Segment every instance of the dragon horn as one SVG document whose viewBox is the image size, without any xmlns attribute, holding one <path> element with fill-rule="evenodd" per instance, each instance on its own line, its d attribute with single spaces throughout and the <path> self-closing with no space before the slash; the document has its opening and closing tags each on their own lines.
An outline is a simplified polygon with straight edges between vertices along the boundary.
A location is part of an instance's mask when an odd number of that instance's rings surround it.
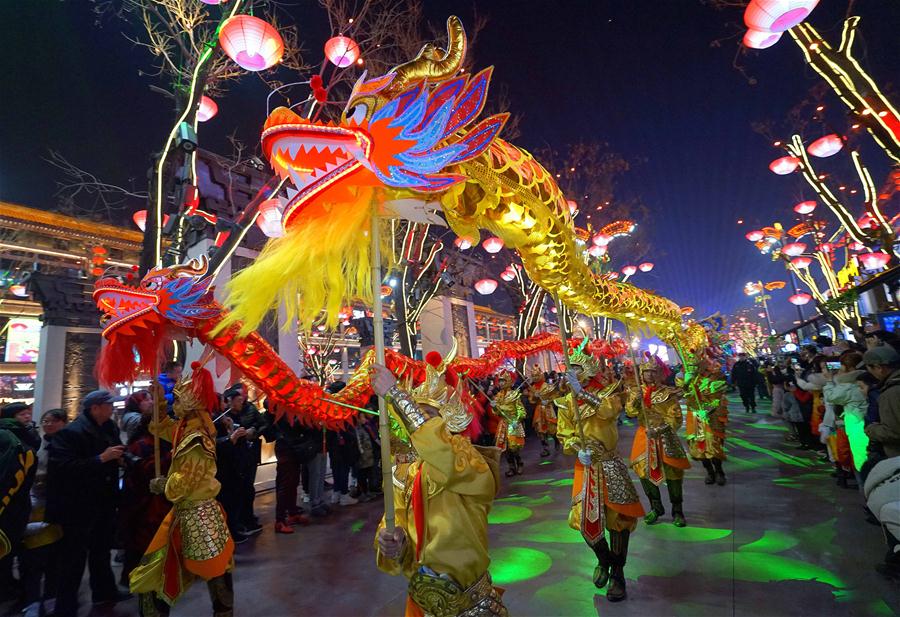
<svg viewBox="0 0 900 617">
<path fill-rule="evenodd" d="M 441 363 L 437 368 L 437 372 L 441 374 L 446 371 L 447 367 L 454 361 L 458 353 L 458 342 L 454 335 L 451 339 L 452 341 L 451 348 L 443 359 Z"/>
<path fill-rule="evenodd" d="M 466 54 L 467 42 L 465 31 L 460 18 L 451 15 L 447 21 L 448 47 L 446 51 L 427 43 L 420 51 L 416 58 L 406 63 L 397 66 L 391 71 L 397 75 L 385 91 L 385 96 L 389 96 L 403 91 L 415 84 L 425 80 L 434 81 L 443 81 L 457 74 L 461 67 Z"/>
</svg>

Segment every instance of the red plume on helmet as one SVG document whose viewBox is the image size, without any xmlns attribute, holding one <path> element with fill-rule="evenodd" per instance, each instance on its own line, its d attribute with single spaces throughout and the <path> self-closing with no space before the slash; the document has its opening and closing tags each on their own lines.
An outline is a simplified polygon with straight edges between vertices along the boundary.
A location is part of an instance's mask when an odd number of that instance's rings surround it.
<svg viewBox="0 0 900 617">
<path fill-rule="evenodd" d="M 205 369 L 200 363 L 195 361 L 191 363 L 192 374 L 191 379 L 191 386 L 195 395 L 207 411 L 207 412 L 212 413 L 219 410 L 219 398 L 216 392 L 215 386 L 212 375 L 209 370 Z"/>
</svg>

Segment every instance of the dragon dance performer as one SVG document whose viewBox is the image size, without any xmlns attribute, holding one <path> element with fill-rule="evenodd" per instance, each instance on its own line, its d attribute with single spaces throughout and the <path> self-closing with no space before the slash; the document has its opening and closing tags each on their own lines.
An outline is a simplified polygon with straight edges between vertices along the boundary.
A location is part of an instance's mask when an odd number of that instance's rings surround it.
<svg viewBox="0 0 900 617">
<path fill-rule="evenodd" d="M 521 400 L 521 391 L 512 388 L 513 382 L 511 374 L 503 371 L 498 377 L 498 390 L 494 395 L 492 401 L 493 413 L 500 417 L 500 421 L 498 425 L 495 444 L 501 451 L 505 451 L 508 465 L 506 476 L 510 477 L 522 473 L 524 465 L 520 453 L 525 443 L 525 434 L 522 422 L 526 414 L 524 406 Z"/>
<path fill-rule="evenodd" d="M 536 365 L 531 372 L 531 383 L 529 389 L 529 400 L 534 406 L 533 419 L 532 424 L 540 439 L 542 448 L 540 456 L 545 457 L 550 456 L 549 439 L 553 439 L 556 452 L 560 447 L 560 443 L 557 437 L 557 417 L 554 404 L 554 400 L 558 393 L 555 385 L 544 379 L 543 374 Z"/>
<path fill-rule="evenodd" d="M 232 577 L 234 544 L 227 527 L 223 508 L 215 499 L 221 488 L 216 477 L 216 432 L 209 410 L 217 409 L 218 403 L 210 373 L 194 362 L 192 380 L 179 382 L 174 389 L 174 412 L 179 421 L 166 417 L 158 424 L 151 424 L 151 432 L 172 443 L 172 460 L 164 487 L 164 494 L 173 505 L 150 544 L 139 566 L 130 574 L 131 591 L 139 594 L 141 617 L 165 616 L 195 578 L 206 580 L 215 617 L 230 617 L 233 613 L 233 592 Z M 165 400 L 160 395 L 157 399 L 164 410 Z"/>
<path fill-rule="evenodd" d="M 682 423 L 681 401 L 682 389 L 663 385 L 660 365 L 652 359 L 640 365 L 643 385 L 639 389 L 635 386 L 630 390 L 626 411 L 627 415 L 638 418 L 639 425 L 635 433 L 631 454 L 632 465 L 650 502 L 651 509 L 644 519 L 647 524 L 654 524 L 665 514 L 659 486 L 665 479 L 668 489 L 674 523 L 677 528 L 687 526 L 683 510 L 683 472 L 691 467 L 687 455 L 676 432 Z"/>
<path fill-rule="evenodd" d="M 409 580 L 406 616 L 465 617 L 507 616 L 507 611 L 501 600 L 501 592 L 493 587 L 488 569 L 487 517 L 499 487 L 499 449 L 473 446 L 469 437 L 478 432 L 477 422 L 463 403 L 464 393 L 454 373 L 445 362 L 437 367 L 427 366 L 425 383 L 413 390 L 402 388 L 388 369 L 377 364 L 373 368 L 372 387 L 378 395 L 386 397 L 405 429 L 418 459 L 412 462 L 397 462 L 393 475 L 396 527 L 392 534 L 381 524 L 376 535 L 376 559 L 379 569 L 393 575 L 403 574 Z"/>
<path fill-rule="evenodd" d="M 612 603 L 626 599 L 626 585 L 624 573 L 630 535 L 644 511 L 625 464 L 616 452 L 618 439 L 617 420 L 622 405 L 614 394 L 620 383 L 615 382 L 602 388 L 592 379 L 599 370 L 599 362 L 594 358 L 577 351 L 570 358 L 573 371 L 566 374 L 572 392 L 558 400 L 558 437 L 563 443 L 564 452 L 578 455 L 575 467 L 569 526 L 578 531 L 597 556 L 598 564 L 594 571 L 593 582 L 599 589 L 609 584 L 606 596 Z M 605 530 L 609 531 L 609 544 L 605 536 Z"/>
<path fill-rule="evenodd" d="M 727 481 L 721 465 L 726 458 L 724 447 L 726 435 L 725 430 L 728 418 L 726 394 L 727 385 L 719 368 L 710 360 L 701 363 L 698 375 L 692 379 L 688 379 L 685 394 L 688 410 L 686 428 L 686 433 L 691 457 L 702 462 L 707 473 L 706 484 L 724 486 Z"/>
</svg>

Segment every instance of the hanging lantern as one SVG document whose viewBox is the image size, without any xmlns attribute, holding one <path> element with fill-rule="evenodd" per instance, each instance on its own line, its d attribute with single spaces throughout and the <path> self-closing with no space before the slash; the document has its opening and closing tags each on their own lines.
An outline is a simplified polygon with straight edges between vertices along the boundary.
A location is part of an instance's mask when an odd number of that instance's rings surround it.
<svg viewBox="0 0 900 617">
<path fill-rule="evenodd" d="M 264 201 L 260 204 L 256 221 L 257 225 L 268 238 L 275 238 L 283 236 L 284 232 L 282 222 L 282 205 L 280 199 L 276 198 L 272 198 Z"/>
<path fill-rule="evenodd" d="M 765 233 L 761 230 L 754 230 L 745 234 L 746 239 L 752 242 L 758 242 L 765 237 Z"/>
<path fill-rule="evenodd" d="M 352 39 L 343 35 L 330 38 L 325 44 L 324 49 L 325 54 L 329 61 L 340 68 L 344 68 L 353 64 L 359 58 L 360 52 L 359 45 Z"/>
<path fill-rule="evenodd" d="M 646 273 L 652 271 L 654 267 L 654 264 L 650 262 L 645 262 L 641 264 L 638 267 L 640 271 Z"/>
<path fill-rule="evenodd" d="M 473 246 L 473 242 L 470 238 L 464 237 L 457 237 L 454 241 L 454 245 L 460 250 L 467 250 Z"/>
<path fill-rule="evenodd" d="M 860 251 L 864 249 L 865 247 L 864 243 L 854 241 L 849 244 L 848 245 L 848 249 L 852 251 Z"/>
<path fill-rule="evenodd" d="M 859 227 L 863 229 L 872 229 L 877 227 L 877 223 L 876 219 L 872 216 L 870 214 L 866 213 L 857 220 Z"/>
<path fill-rule="evenodd" d="M 513 280 L 516 276 L 515 272 L 509 268 L 505 269 L 500 275 L 501 279 L 508 282 Z"/>
<path fill-rule="evenodd" d="M 605 247 L 610 243 L 613 238 L 609 235 L 600 233 L 594 235 L 592 240 L 594 244 L 598 246 Z"/>
<path fill-rule="evenodd" d="M 270 68 L 279 62 L 283 56 L 284 46 L 283 40 L 275 28 L 263 20 L 249 15 L 235 15 L 226 20 L 219 31 L 219 41 L 224 51 L 233 61 L 246 70 L 255 72 Z"/>
<path fill-rule="evenodd" d="M 886 253 L 882 251 L 878 252 L 864 253 L 857 256 L 860 262 L 861 262 L 865 269 L 870 270 L 882 269 L 890 261 L 890 256 Z"/>
<path fill-rule="evenodd" d="M 482 244 L 482 246 L 486 252 L 493 254 L 497 253 L 503 248 L 504 244 L 502 240 L 498 237 L 490 237 L 485 240 Z"/>
<path fill-rule="evenodd" d="M 804 269 L 809 267 L 812 262 L 812 258 L 805 256 L 798 256 L 791 259 L 791 264 L 797 268 Z"/>
<path fill-rule="evenodd" d="M 25 297 L 28 295 L 25 285 L 20 284 L 16 284 L 9 287 L 10 292 L 14 295 L 18 297 Z"/>
<path fill-rule="evenodd" d="M 147 210 L 140 210 L 135 212 L 133 216 L 133 221 L 136 225 L 141 231 L 146 231 Z M 166 214 L 163 218 L 163 227 L 168 223 L 170 217 Z"/>
<path fill-rule="evenodd" d="M 607 248 L 603 246 L 593 245 L 587 249 L 588 254 L 593 257 L 599 257 L 603 256 L 606 252 Z"/>
<path fill-rule="evenodd" d="M 812 200 L 800 202 L 793 207 L 794 211 L 799 214 L 804 215 L 811 214 L 815 209 L 817 205 L 816 201 Z"/>
<path fill-rule="evenodd" d="M 578 206 L 576 201 L 570 199 L 566 201 L 569 211 L 571 215 L 574 215 L 578 209 Z"/>
<path fill-rule="evenodd" d="M 200 100 L 197 115 L 197 120 L 200 122 L 205 122 L 217 115 L 218 107 L 214 100 L 207 96 L 203 95 Z"/>
<path fill-rule="evenodd" d="M 216 5 L 223 4 L 228 0 L 201 0 L 201 3 L 202 2 L 209 5 Z"/>
<path fill-rule="evenodd" d="M 608 278 L 615 280 L 619 278 L 620 277 L 620 273 L 618 271 L 614 271 L 607 274 Z"/>
<path fill-rule="evenodd" d="M 807 148 L 808 153 L 814 156 L 822 158 L 829 157 L 840 151 L 843 147 L 843 140 L 836 134 L 829 134 L 818 139 L 812 142 Z"/>
<path fill-rule="evenodd" d="M 807 244 L 800 242 L 793 243 L 789 243 L 784 245 L 781 252 L 790 257 L 796 257 L 803 254 L 807 248 Z"/>
<path fill-rule="evenodd" d="M 757 30 L 751 28 L 747 30 L 743 38 L 743 43 L 746 47 L 759 50 L 769 48 L 779 41 L 783 33 L 775 33 Z"/>
<path fill-rule="evenodd" d="M 744 22 L 747 27 L 760 31 L 780 33 L 785 31 L 803 21 L 816 6 L 819 0 L 752 0 L 745 9 Z"/>
<path fill-rule="evenodd" d="M 557 310 L 556 306 L 551 306 L 550 308 L 550 312 L 554 314 L 558 313 L 557 312 Z"/>
<path fill-rule="evenodd" d="M 482 279 L 476 282 L 474 286 L 477 292 L 482 295 L 487 295 L 491 294 L 496 290 L 498 286 L 498 282 L 494 279 L 486 278 L 487 279 Z"/>
<path fill-rule="evenodd" d="M 825 253 L 832 253 L 834 249 L 834 246 L 830 243 L 821 243 L 817 248 L 820 252 Z"/>
<path fill-rule="evenodd" d="M 801 160 L 792 156 L 785 156 L 775 160 L 770 163 L 769 168 L 772 172 L 778 175 L 786 175 L 791 173 L 796 170 Z"/>
<path fill-rule="evenodd" d="M 803 293 L 798 293 L 789 297 L 788 299 L 793 305 L 801 306 L 809 303 L 812 298 L 811 294 Z"/>
<path fill-rule="evenodd" d="M 629 277 L 634 275 L 637 271 L 637 267 L 632 265 L 627 265 L 621 268 L 621 273 Z"/>
</svg>

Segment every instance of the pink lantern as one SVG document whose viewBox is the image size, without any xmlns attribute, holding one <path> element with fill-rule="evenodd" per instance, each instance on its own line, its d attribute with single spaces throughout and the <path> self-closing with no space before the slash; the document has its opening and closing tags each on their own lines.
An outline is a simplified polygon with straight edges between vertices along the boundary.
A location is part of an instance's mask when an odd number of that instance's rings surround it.
<svg viewBox="0 0 900 617">
<path fill-rule="evenodd" d="M 745 25 L 749 28 L 760 31 L 780 33 L 785 31 L 803 21 L 815 7 L 819 0 L 752 0 L 745 9 L 744 18 Z"/>
<path fill-rule="evenodd" d="M 599 234 L 594 235 L 592 240 L 594 244 L 598 246 L 605 247 L 610 243 L 613 238 L 611 236 L 601 233 L 597 233 Z"/>
<path fill-rule="evenodd" d="M 615 280 L 619 278 L 621 274 L 617 271 L 613 271 L 608 273 L 608 278 Z"/>
<path fill-rule="evenodd" d="M 810 155 L 822 158 L 829 157 L 840 151 L 844 145 L 841 137 L 836 134 L 829 134 L 814 141 L 806 148 Z"/>
<path fill-rule="evenodd" d="M 817 248 L 820 252 L 825 253 L 832 253 L 834 249 L 834 245 L 830 243 L 821 243 Z"/>
<path fill-rule="evenodd" d="M 576 201 L 570 199 L 566 201 L 570 214 L 574 215 L 578 208 L 577 202 L 574 202 Z"/>
<path fill-rule="evenodd" d="M 324 49 L 326 57 L 335 65 L 340 68 L 344 68 L 353 64 L 359 58 L 360 52 L 359 45 L 352 39 L 343 35 L 330 38 L 325 44 Z"/>
<path fill-rule="evenodd" d="M 866 213 L 857 220 L 859 227 L 863 229 L 868 229 L 872 228 L 877 227 L 877 221 L 870 214 Z"/>
<path fill-rule="evenodd" d="M 752 29 L 747 30 L 743 38 L 743 43 L 746 47 L 754 49 L 765 49 L 771 47 L 781 39 L 783 33 L 774 33 Z"/>
<path fill-rule="evenodd" d="M 501 279 L 508 282 L 513 280 L 516 276 L 515 272 L 510 268 L 505 269 L 500 275 Z"/>
<path fill-rule="evenodd" d="M 284 46 L 283 40 L 275 28 L 263 20 L 253 16 L 241 14 L 233 16 L 226 20 L 219 31 L 219 41 L 224 51 L 233 61 L 246 70 L 251 71 L 260 71 L 270 68 L 279 62 L 283 56 Z"/>
<path fill-rule="evenodd" d="M 799 214 L 803 215 L 810 214 L 814 211 L 817 205 L 816 201 L 812 200 L 808 200 L 799 203 L 794 206 L 794 211 Z"/>
<path fill-rule="evenodd" d="M 778 175 L 786 175 L 791 173 L 796 170 L 801 160 L 792 156 L 785 156 L 775 160 L 770 163 L 769 168 L 771 171 Z"/>
<path fill-rule="evenodd" d="M 133 221 L 136 225 L 141 231 L 146 231 L 147 210 L 139 210 L 134 213 L 133 217 Z M 166 214 L 163 218 L 163 226 L 166 225 L 170 217 Z"/>
<path fill-rule="evenodd" d="M 807 244 L 800 242 L 793 243 L 789 243 L 784 245 L 781 252 L 790 257 L 796 257 L 803 254 L 807 248 Z"/>
<path fill-rule="evenodd" d="M 272 198 L 264 201 L 260 205 L 256 222 L 258 226 L 267 237 L 271 238 L 275 238 L 283 236 L 284 232 L 282 224 L 282 212 L 283 208 L 280 199 L 276 198 Z"/>
<path fill-rule="evenodd" d="M 487 279 L 482 279 L 476 282 L 474 286 L 477 292 L 482 295 L 488 295 L 492 293 L 496 290 L 498 286 L 498 282 L 494 279 L 486 278 Z"/>
<path fill-rule="evenodd" d="M 26 297 L 28 294 L 25 285 L 19 284 L 15 284 L 9 287 L 10 292 L 15 296 L 20 297 Z"/>
<path fill-rule="evenodd" d="M 788 301 L 795 305 L 800 306 L 804 305 L 810 302 L 812 298 L 811 294 L 803 293 L 798 293 L 789 297 Z"/>
<path fill-rule="evenodd" d="M 848 249 L 852 251 L 859 251 L 863 250 L 865 247 L 864 243 L 854 241 L 848 244 Z"/>
<path fill-rule="evenodd" d="M 454 245 L 460 250 L 467 250 L 473 246 L 473 242 L 470 238 L 459 236 L 454 241 Z"/>
<path fill-rule="evenodd" d="M 197 120 L 200 122 L 205 122 L 217 115 L 218 107 L 214 100 L 204 95 L 202 95 L 200 100 L 197 112 Z"/>
<path fill-rule="evenodd" d="M 621 271 L 622 273 L 627 276 L 633 276 L 637 271 L 637 267 L 632 265 L 627 265 L 623 267 L 622 266 Z"/>
<path fill-rule="evenodd" d="M 558 313 L 557 312 L 557 310 L 556 306 L 551 306 L 550 308 L 550 312 L 554 314 Z"/>
<path fill-rule="evenodd" d="M 654 264 L 650 262 L 645 262 L 641 264 L 638 267 L 640 271 L 645 273 L 649 272 L 654 269 Z"/>
<path fill-rule="evenodd" d="M 754 242 L 758 242 L 765 237 L 765 233 L 761 230 L 755 230 L 748 232 L 745 236 L 749 241 Z"/>
<path fill-rule="evenodd" d="M 864 253 L 857 256 L 859 260 L 867 270 L 874 270 L 882 268 L 889 262 L 890 256 L 886 253 L 882 251 L 877 252 Z"/>
<path fill-rule="evenodd" d="M 812 261 L 811 257 L 802 256 L 798 256 L 791 259 L 791 264 L 797 268 L 803 269 L 808 268 Z"/>
<path fill-rule="evenodd" d="M 763 318 L 765 318 L 766 314 L 765 312 L 759 312 L 758 315 L 758 317 Z"/>
<path fill-rule="evenodd" d="M 486 252 L 493 254 L 497 253 L 503 248 L 504 244 L 502 240 L 498 237 L 488 237 L 482 244 L 482 246 Z"/>
<path fill-rule="evenodd" d="M 606 253 L 607 249 L 606 247 L 596 245 L 591 245 L 587 250 L 588 254 L 594 257 L 601 257 Z"/>
</svg>

